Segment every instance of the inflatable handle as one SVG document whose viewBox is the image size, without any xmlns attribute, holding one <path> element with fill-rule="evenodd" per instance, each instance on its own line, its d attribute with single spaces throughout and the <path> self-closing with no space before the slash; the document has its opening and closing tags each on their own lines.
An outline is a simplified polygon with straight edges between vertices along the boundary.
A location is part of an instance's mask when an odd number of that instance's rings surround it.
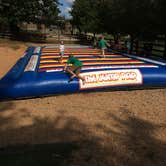
<svg viewBox="0 0 166 166">
<path fill-rule="evenodd" d="M 35 47 L 29 47 L 26 51 L 25 56 L 20 58 L 17 62 L 9 71 L 6 75 L 6 76 L 1 79 L 3 80 L 14 80 L 18 79 L 24 70 L 24 69 L 28 62 L 33 52 Z"/>
</svg>

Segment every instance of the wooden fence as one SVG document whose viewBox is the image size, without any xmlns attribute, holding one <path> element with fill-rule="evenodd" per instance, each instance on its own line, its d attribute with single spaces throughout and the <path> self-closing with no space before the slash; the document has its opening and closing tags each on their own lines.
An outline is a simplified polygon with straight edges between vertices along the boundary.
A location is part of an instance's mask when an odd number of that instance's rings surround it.
<svg viewBox="0 0 166 166">
<path fill-rule="evenodd" d="M 153 56 L 164 58 L 166 58 L 165 51 L 165 38 L 163 37 L 157 37 L 155 40 L 147 42 L 148 41 L 140 41 L 139 43 L 139 47 L 138 51 L 141 55 L 141 53 L 145 53 L 145 55 L 147 51 L 149 55 L 150 53 Z M 136 53 L 135 47 L 133 50 L 133 53 Z"/>
<path fill-rule="evenodd" d="M 20 32 L 12 34 L 11 32 L 2 32 L 4 33 L 0 33 L 0 38 L 11 39 L 19 40 L 24 41 L 39 42 L 45 42 L 46 40 L 46 34 L 39 33 L 27 32 Z"/>
<path fill-rule="evenodd" d="M 165 50 L 165 36 L 158 36 L 155 40 L 151 41 L 139 41 L 138 48 L 137 50 L 135 46 L 133 46 L 133 50 L 132 53 L 137 54 L 143 55 L 146 54 L 153 56 L 154 56 L 166 59 Z M 13 35 L 13 34 L 9 32 L 4 32 L 6 33 L 0 33 L 0 38 L 14 39 L 18 39 L 17 38 L 24 41 L 28 41 L 43 42 L 46 40 L 46 36 L 45 34 L 41 34 L 25 33 L 20 33 L 17 35 Z M 92 44 L 93 44 L 93 37 L 91 36 L 81 35 L 83 36 L 73 36 L 78 39 L 79 39 L 83 42 L 88 41 L 85 43 Z M 125 41 L 123 40 L 121 40 L 121 45 L 123 49 L 125 46 Z"/>
</svg>

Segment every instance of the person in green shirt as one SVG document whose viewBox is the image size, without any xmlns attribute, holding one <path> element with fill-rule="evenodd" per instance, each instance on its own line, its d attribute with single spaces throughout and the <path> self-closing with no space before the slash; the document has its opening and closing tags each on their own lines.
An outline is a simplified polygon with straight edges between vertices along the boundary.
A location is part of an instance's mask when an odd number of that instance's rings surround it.
<svg viewBox="0 0 166 166">
<path fill-rule="evenodd" d="M 80 74 L 81 69 L 83 65 L 82 62 L 75 57 L 73 56 L 75 55 L 69 55 L 67 62 L 65 65 L 65 66 L 63 70 L 67 72 L 71 75 L 69 82 L 71 81 L 76 77 L 82 80 L 83 84 L 85 83 L 85 80 Z"/>
<path fill-rule="evenodd" d="M 105 50 L 107 47 L 108 45 L 109 47 L 109 43 L 107 43 L 107 42 L 102 35 L 100 42 L 99 43 L 101 49 L 101 53 L 104 57 L 105 59 Z"/>
</svg>

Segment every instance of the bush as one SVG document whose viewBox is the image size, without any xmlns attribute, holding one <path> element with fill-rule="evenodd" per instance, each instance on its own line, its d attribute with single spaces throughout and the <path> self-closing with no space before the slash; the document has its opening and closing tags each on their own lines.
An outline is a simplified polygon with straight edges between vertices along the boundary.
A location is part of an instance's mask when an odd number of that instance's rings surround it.
<svg viewBox="0 0 166 166">
<path fill-rule="evenodd" d="M 19 32 L 15 34 L 15 38 L 19 40 L 25 41 L 38 42 L 46 42 L 46 34 L 40 33 L 42 32 L 34 31 L 21 31 L 23 30 L 19 31 Z"/>
</svg>

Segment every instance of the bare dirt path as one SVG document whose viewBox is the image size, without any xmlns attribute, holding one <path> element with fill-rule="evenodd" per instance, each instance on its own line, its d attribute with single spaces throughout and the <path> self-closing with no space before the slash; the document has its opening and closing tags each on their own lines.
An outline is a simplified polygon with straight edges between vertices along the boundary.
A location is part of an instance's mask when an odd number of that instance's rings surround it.
<svg viewBox="0 0 166 166">
<path fill-rule="evenodd" d="M 0 161 L 6 162 L 10 165 L 42 165 L 47 164 L 53 165 L 78 166 L 166 166 L 166 89 L 156 89 L 154 90 L 141 90 L 125 91 L 103 92 L 89 93 L 62 95 L 50 97 L 22 100 L 0 102 Z M 1 43 L 0 48 L 0 77 L 2 77 L 14 64 L 21 55 L 23 55 L 27 45 L 19 43 L 14 45 Z"/>
</svg>

